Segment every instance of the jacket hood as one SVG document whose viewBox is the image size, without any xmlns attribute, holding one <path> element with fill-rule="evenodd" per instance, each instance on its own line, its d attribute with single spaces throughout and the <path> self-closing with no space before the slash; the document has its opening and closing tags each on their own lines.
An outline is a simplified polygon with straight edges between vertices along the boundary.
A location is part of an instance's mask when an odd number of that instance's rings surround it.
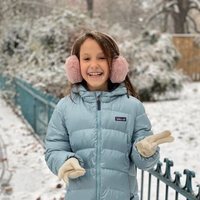
<svg viewBox="0 0 200 200">
<path fill-rule="evenodd" d="M 92 102 L 96 101 L 97 97 L 100 97 L 101 101 L 104 102 L 109 102 L 115 99 L 120 96 L 127 95 L 127 90 L 124 83 L 120 83 L 115 89 L 111 91 L 89 91 L 82 85 L 74 86 L 72 89 L 72 93 L 78 95 L 79 95 L 85 100 L 83 101 Z"/>
</svg>

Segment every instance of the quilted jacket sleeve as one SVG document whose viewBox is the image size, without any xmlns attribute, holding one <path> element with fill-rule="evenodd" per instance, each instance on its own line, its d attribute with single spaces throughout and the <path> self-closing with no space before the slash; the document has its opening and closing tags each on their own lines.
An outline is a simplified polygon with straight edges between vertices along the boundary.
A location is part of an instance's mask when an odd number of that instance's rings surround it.
<svg viewBox="0 0 200 200">
<path fill-rule="evenodd" d="M 65 161 L 71 157 L 75 157 L 79 160 L 79 164 L 83 166 L 83 162 L 81 158 L 73 153 L 71 149 L 69 138 L 65 121 L 64 115 L 66 108 L 64 104 L 65 99 L 61 99 L 59 103 L 57 105 L 53 113 L 47 128 L 47 134 L 45 140 L 45 159 L 47 164 L 49 168 L 53 173 L 57 175 L 58 173 L 59 168 L 62 166 Z"/>
<path fill-rule="evenodd" d="M 154 165 L 156 165 L 159 160 L 160 157 L 159 152 L 159 147 L 157 147 L 157 149 L 154 155 L 150 157 L 146 158 L 139 154 L 139 153 L 136 148 L 135 144 L 139 141 L 152 134 L 153 134 L 151 130 L 151 124 L 145 112 L 145 111 L 144 107 L 142 103 L 138 101 L 138 105 L 137 114 L 135 121 L 135 126 L 132 138 L 132 144 L 131 159 L 137 167 L 144 170 L 148 170 L 154 167 Z"/>
</svg>

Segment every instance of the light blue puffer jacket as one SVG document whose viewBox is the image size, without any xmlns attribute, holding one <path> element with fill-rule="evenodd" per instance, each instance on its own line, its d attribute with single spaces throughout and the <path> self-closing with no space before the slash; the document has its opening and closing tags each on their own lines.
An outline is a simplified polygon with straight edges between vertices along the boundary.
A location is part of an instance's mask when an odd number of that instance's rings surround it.
<svg viewBox="0 0 200 200">
<path fill-rule="evenodd" d="M 73 101 L 67 96 L 59 101 L 50 120 L 47 132 L 45 144 L 46 146 L 45 158 L 48 166 L 53 173 L 57 175 L 59 169 L 66 160 L 71 157 L 76 157 L 80 163 L 86 170 L 86 174 L 79 178 L 70 180 L 65 199 L 70 200 L 138 200 L 136 174 L 136 167 L 146 170 L 151 168 L 156 164 L 159 159 L 159 147 L 153 156 L 148 158 L 142 157 L 137 151 L 134 144 L 137 141 L 151 134 L 151 125 L 145 113 L 144 107 L 140 101 L 133 97 L 128 97 L 126 87 L 122 83 L 114 90 L 110 92 L 96 92 L 88 91 L 82 86 L 73 89 L 72 97 Z"/>
</svg>

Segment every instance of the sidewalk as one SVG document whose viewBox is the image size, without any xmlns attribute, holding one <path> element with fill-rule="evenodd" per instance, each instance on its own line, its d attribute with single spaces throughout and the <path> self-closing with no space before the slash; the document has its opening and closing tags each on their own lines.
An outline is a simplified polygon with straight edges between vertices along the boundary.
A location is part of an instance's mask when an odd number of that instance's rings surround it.
<svg viewBox="0 0 200 200">
<path fill-rule="evenodd" d="M 10 172 L 12 175 L 9 185 L 6 189 L 0 190 L 0 199 L 3 200 L 59 200 L 64 196 L 64 185 L 58 181 L 57 177 L 53 175 L 47 167 L 44 158 L 44 149 L 32 135 L 20 118 L 15 114 L 12 110 L 1 97 L 1 93 L 0 95 L 0 135 L 4 143 L 7 153 L 8 168 L 7 172 Z M 3 169 L 2 161 L 0 164 L 0 174 Z"/>
</svg>

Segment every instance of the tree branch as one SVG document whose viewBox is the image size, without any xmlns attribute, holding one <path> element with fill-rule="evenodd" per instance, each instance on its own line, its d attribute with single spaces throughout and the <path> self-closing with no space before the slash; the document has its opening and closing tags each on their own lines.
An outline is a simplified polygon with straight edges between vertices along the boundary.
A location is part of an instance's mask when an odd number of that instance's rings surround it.
<svg viewBox="0 0 200 200">
<path fill-rule="evenodd" d="M 172 0 L 174 1 L 167 1 L 165 4 L 165 8 L 169 8 L 175 6 L 173 5 L 178 5 L 178 4 L 177 0 Z"/>
<path fill-rule="evenodd" d="M 190 7 L 190 11 L 192 9 L 196 10 L 200 12 L 200 8 L 197 8 L 196 6 L 194 7 Z"/>
<path fill-rule="evenodd" d="M 153 19 L 156 18 L 156 17 L 164 12 L 164 10 L 161 10 L 157 12 L 148 18 L 146 22 L 144 23 L 144 27 L 148 26 L 148 24 L 150 24 Z"/>
<path fill-rule="evenodd" d="M 194 30 L 198 33 L 200 33 L 200 32 L 197 27 L 197 25 L 193 18 L 191 16 L 187 15 L 186 19 L 189 21 L 191 21 L 194 27 Z"/>
<path fill-rule="evenodd" d="M 190 8 L 193 7 L 200 9 L 200 1 L 196 0 L 189 0 L 190 4 Z"/>
<path fill-rule="evenodd" d="M 189 28 L 189 20 L 186 19 L 185 25 L 186 33 L 190 33 Z"/>
<path fill-rule="evenodd" d="M 163 32 L 166 32 L 167 30 L 168 20 L 169 14 L 167 13 L 165 13 L 163 27 Z"/>
<path fill-rule="evenodd" d="M 23 3 L 29 5 L 27 4 L 34 5 L 41 6 L 41 5 L 48 8 L 52 8 L 50 9 L 55 8 L 61 10 L 61 8 L 59 7 L 54 7 L 48 5 L 48 4 L 37 2 L 35 2 L 23 0 L 20 2 L 15 1 L 17 2 L 15 2 L 10 6 L 2 11 L 2 14 L 6 13 L 8 11 L 13 9 L 14 8 L 18 5 Z"/>
<path fill-rule="evenodd" d="M 172 0 L 174 1 L 166 2 L 162 2 L 156 5 L 159 5 L 160 8 L 159 8 L 158 12 L 157 12 L 148 18 L 147 20 L 144 24 L 143 28 L 148 26 L 149 22 L 150 24 L 152 20 L 161 14 L 164 13 L 168 15 L 169 11 L 170 13 L 172 8 L 173 10 L 173 6 L 176 5 L 177 5 L 177 0 Z"/>
</svg>

